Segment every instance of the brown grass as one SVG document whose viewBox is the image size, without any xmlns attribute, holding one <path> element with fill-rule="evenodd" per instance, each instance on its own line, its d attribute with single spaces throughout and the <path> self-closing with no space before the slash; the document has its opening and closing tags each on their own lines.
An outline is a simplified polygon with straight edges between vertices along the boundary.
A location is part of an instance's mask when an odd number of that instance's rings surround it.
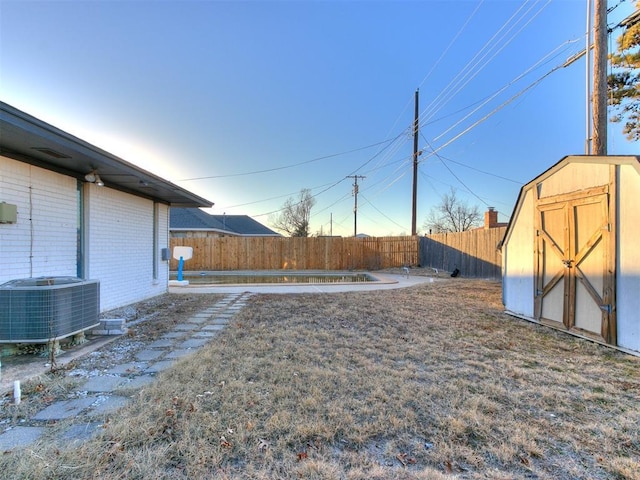
<svg viewBox="0 0 640 480">
<path fill-rule="evenodd" d="M 399 290 L 340 294 L 256 295 L 213 343 L 160 376 L 159 381 L 135 395 L 135 401 L 109 422 L 100 434 L 76 449 L 65 449 L 50 439 L 29 450 L 5 453 L 0 459 L 1 471 L 15 473 L 14 478 L 195 479 L 201 478 L 266 479 L 439 479 L 443 478 L 542 479 L 640 479 L 640 359 L 530 323 L 501 314 L 499 283 L 458 279 Z"/>
</svg>

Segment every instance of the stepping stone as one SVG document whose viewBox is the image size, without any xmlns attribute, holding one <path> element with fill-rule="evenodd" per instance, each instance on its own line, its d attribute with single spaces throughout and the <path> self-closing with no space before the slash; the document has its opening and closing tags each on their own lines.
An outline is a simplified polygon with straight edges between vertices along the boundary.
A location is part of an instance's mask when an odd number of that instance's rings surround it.
<svg viewBox="0 0 640 480">
<path fill-rule="evenodd" d="M 170 339 L 160 339 L 153 342 L 146 347 L 151 348 L 165 348 L 170 347 L 174 345 L 174 342 Z"/>
<path fill-rule="evenodd" d="M 85 441 L 93 436 L 102 424 L 99 422 L 89 422 L 91 423 L 75 424 L 71 426 L 61 434 L 60 439 L 64 442 L 71 444 L 70 446 L 74 446 Z"/>
<path fill-rule="evenodd" d="M 185 349 L 180 349 L 178 350 L 174 350 L 167 354 L 165 358 L 171 359 L 175 359 L 183 357 L 189 354 L 193 353 L 193 350 Z M 149 370 L 148 368 L 147 373 Z"/>
<path fill-rule="evenodd" d="M 215 336 L 216 336 L 217 332 L 213 331 L 200 331 L 193 334 L 193 338 L 211 338 Z"/>
<path fill-rule="evenodd" d="M 184 331 L 175 331 L 173 332 L 169 332 L 163 335 L 162 335 L 161 339 L 174 339 L 184 337 L 186 332 Z"/>
<path fill-rule="evenodd" d="M 227 325 L 229 322 L 230 318 L 220 318 L 220 317 L 215 319 L 210 322 L 211 325 Z"/>
<path fill-rule="evenodd" d="M 121 386 L 122 389 L 137 389 L 147 385 L 155 381 L 157 378 L 149 374 L 144 374 L 130 379 L 129 381 Z"/>
<path fill-rule="evenodd" d="M 106 371 L 107 374 L 125 375 L 130 374 L 135 374 L 141 372 L 147 368 L 147 364 L 138 362 L 130 362 L 124 364 L 118 365 Z"/>
<path fill-rule="evenodd" d="M 205 345 L 209 340 L 205 338 L 193 338 L 185 341 L 178 345 L 178 348 L 183 349 L 190 349 L 199 348 Z"/>
<path fill-rule="evenodd" d="M 144 371 L 147 373 L 157 373 L 165 370 L 169 368 L 174 364 L 174 360 L 163 360 L 157 362 L 153 364 Z M 175 352 L 170 352 L 167 356 L 167 358 L 178 358 L 172 356 Z"/>
<path fill-rule="evenodd" d="M 202 328 L 202 331 L 219 331 L 224 329 L 226 325 L 227 324 L 211 324 L 213 325 L 208 325 Z"/>
<path fill-rule="evenodd" d="M 174 327 L 174 331 L 188 331 L 193 330 L 197 328 L 197 325 L 196 325 L 192 323 L 183 323 L 175 326 Z"/>
<path fill-rule="evenodd" d="M 207 316 L 201 317 L 193 317 L 189 319 L 188 318 L 188 322 L 194 324 L 199 325 L 206 322 L 210 317 L 208 314 Z"/>
<path fill-rule="evenodd" d="M 43 427 L 22 427 L 18 426 L 13 428 L 2 434 L 0 434 L 0 451 L 5 451 L 26 446 L 32 444 L 40 438 L 46 429 Z"/>
<path fill-rule="evenodd" d="M 157 359 L 165 353 L 163 350 L 153 350 L 147 349 L 137 353 L 136 356 L 137 359 L 143 361 L 149 361 Z"/>
<path fill-rule="evenodd" d="M 119 396 L 115 395 L 105 396 L 98 397 L 97 401 L 94 401 L 93 407 L 88 414 L 91 417 L 95 417 L 103 415 L 107 415 L 114 412 L 119 409 L 125 406 L 131 400 L 126 397 Z"/>
<path fill-rule="evenodd" d="M 83 386 L 79 388 L 80 391 L 95 392 L 110 392 L 114 390 L 126 381 L 123 378 L 118 376 L 97 376 L 89 379 Z"/>
<path fill-rule="evenodd" d="M 52 420 L 59 420 L 77 416 L 79 413 L 88 408 L 95 402 L 96 398 L 94 397 L 87 397 L 78 399 L 56 402 L 36 414 L 32 419 L 35 420 L 47 421 Z"/>
</svg>

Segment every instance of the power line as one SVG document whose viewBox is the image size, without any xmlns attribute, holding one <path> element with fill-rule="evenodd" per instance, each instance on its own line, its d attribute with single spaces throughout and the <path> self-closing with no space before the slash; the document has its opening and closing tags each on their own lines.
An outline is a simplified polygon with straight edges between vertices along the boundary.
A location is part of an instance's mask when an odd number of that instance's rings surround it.
<svg viewBox="0 0 640 480">
<path fill-rule="evenodd" d="M 386 140 L 372 144 L 347 151 L 328 155 L 319 157 L 309 160 L 289 165 L 254 171 L 239 173 L 198 177 L 183 179 L 178 181 L 191 181 L 207 179 L 212 179 L 244 176 L 265 173 L 287 169 L 327 159 L 352 153 L 395 141 L 398 137 Z"/>
<path fill-rule="evenodd" d="M 519 13 L 526 7 L 523 3 L 516 11 L 485 44 L 465 66 L 431 103 L 421 116 L 426 120 L 430 118 L 456 95 L 489 64 L 489 62 L 509 44 L 530 22 L 542 12 L 551 1 L 548 0 L 546 4 L 537 12 L 517 31 L 510 38 L 504 39 L 519 23 L 521 23 L 538 2 L 528 8 L 523 14 Z M 449 95 L 447 100 L 444 99 L 445 94 Z M 485 60 L 490 53 L 490 58 Z M 454 88 L 456 89 L 451 93 Z"/>
<path fill-rule="evenodd" d="M 456 180 L 467 189 L 467 191 L 487 206 L 489 206 L 490 205 L 486 202 L 468 187 L 451 169 L 448 165 L 444 162 L 436 151 L 433 151 L 434 155 L 435 155 L 440 159 L 442 163 Z M 427 144 L 429 145 L 429 147 L 433 149 L 427 140 Z"/>
<path fill-rule="evenodd" d="M 521 186 L 525 183 L 522 182 L 482 170 L 455 160 L 445 157 L 434 152 L 434 154 L 441 162 L 445 160 L 449 162 L 454 163 L 459 165 L 484 174 L 490 176 L 511 182 Z M 421 131 L 421 136 L 429 146 L 429 142 L 424 136 Z"/>
<path fill-rule="evenodd" d="M 399 227 L 405 230 L 405 226 L 399 224 L 395 221 L 389 217 L 376 207 L 372 202 L 362 195 L 362 197 L 367 203 L 369 205 L 374 209 L 381 215 L 394 224 Z"/>
</svg>

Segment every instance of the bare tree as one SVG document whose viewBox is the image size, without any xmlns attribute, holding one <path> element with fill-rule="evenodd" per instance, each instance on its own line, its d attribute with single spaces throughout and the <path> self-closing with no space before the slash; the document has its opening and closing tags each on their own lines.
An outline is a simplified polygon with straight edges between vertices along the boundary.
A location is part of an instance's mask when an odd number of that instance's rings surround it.
<svg viewBox="0 0 640 480">
<path fill-rule="evenodd" d="M 427 218 L 424 224 L 424 228 L 431 233 L 462 232 L 481 225 L 482 216 L 477 206 L 470 207 L 466 202 L 462 201 L 457 198 L 455 189 L 452 188 L 448 194 L 443 195 L 441 203 L 431 209 Z"/>
<path fill-rule="evenodd" d="M 286 233 L 293 237 L 309 237 L 310 210 L 315 205 L 315 201 L 309 189 L 302 189 L 297 199 L 292 197 L 288 198 L 278 214 L 270 219 L 271 225 L 276 229 Z"/>
</svg>

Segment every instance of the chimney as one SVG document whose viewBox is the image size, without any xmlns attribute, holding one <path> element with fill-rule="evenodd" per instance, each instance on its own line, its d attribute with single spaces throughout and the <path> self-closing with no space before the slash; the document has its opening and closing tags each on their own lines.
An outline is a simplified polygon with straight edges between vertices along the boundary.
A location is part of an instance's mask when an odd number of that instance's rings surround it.
<svg viewBox="0 0 640 480">
<path fill-rule="evenodd" d="M 487 229 L 494 228 L 498 226 L 498 213 L 494 207 L 488 207 L 488 211 L 485 212 L 484 223 L 484 228 Z"/>
</svg>

